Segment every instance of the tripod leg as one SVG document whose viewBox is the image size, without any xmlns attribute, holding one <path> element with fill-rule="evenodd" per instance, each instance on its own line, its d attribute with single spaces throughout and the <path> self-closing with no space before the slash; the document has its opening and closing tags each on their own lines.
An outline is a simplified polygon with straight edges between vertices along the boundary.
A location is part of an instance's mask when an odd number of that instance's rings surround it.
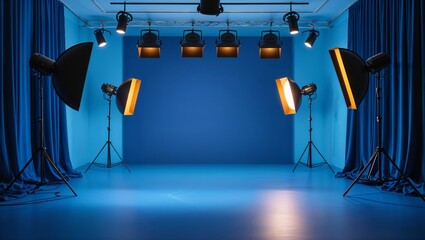
<svg viewBox="0 0 425 240">
<path fill-rule="evenodd" d="M 366 170 L 369 166 L 370 165 L 375 161 L 380 151 L 376 150 L 375 151 L 372 155 L 370 159 L 363 169 L 361 171 L 359 174 L 349 187 L 344 193 L 343 195 L 344 197 L 357 182 L 361 177 Z"/>
<path fill-rule="evenodd" d="M 382 148 L 382 152 L 384 155 L 395 168 L 402 177 L 402 179 L 406 180 L 408 184 L 412 187 L 415 193 L 424 201 L 425 201 L 424 195 L 421 194 L 413 184 L 406 176 L 401 170 L 390 157 L 387 152 L 383 149 Z"/>
<path fill-rule="evenodd" d="M 94 159 L 90 164 L 86 170 L 85 171 L 86 174 L 89 169 L 94 163 L 105 147 L 108 143 L 109 142 L 106 142 L 98 153 Z"/>
<path fill-rule="evenodd" d="M 17 180 L 22 174 L 31 162 L 33 161 L 37 154 L 39 152 L 43 149 L 41 148 L 37 149 L 36 151 L 24 166 L 18 174 L 12 181 L 5 190 L 6 192 L 10 190 L 10 189 Z"/>
<path fill-rule="evenodd" d="M 297 162 L 292 172 L 294 172 L 301 160 L 306 151 L 309 146 L 310 142 L 309 144 L 308 142 L 303 152 Z"/>
<path fill-rule="evenodd" d="M 371 165 L 370 170 L 369 168 L 368 174 L 366 179 L 370 180 L 373 172 L 373 170 L 377 161 L 375 160 Z M 376 152 L 377 151 L 378 151 L 377 156 L 377 158 L 380 158 L 379 153 L 380 155 L 380 148 L 377 148 Z M 381 178 L 381 174 L 379 173 L 378 182 L 380 181 L 384 182 L 383 181 Z M 380 160 L 379 162 L 378 160 L 378 164 L 381 164 Z M 377 170 L 379 171 L 379 169 Z"/>
<path fill-rule="evenodd" d="M 334 170 L 332 168 L 321 153 L 312 141 L 312 144 L 315 149 L 319 154 L 326 164 L 331 170 L 334 174 Z"/>
<path fill-rule="evenodd" d="M 77 195 L 77 194 L 74 190 L 69 183 L 62 174 L 57 167 L 53 162 L 49 155 L 48 154 L 45 150 L 42 150 L 42 154 L 43 154 L 50 164 L 54 169 L 60 176 L 61 178 L 66 184 L 69 188 L 74 194 L 76 197 Z"/>
<path fill-rule="evenodd" d="M 116 154 L 117 154 L 121 161 L 122 162 L 129 172 L 130 174 L 131 172 L 129 168 L 118 152 L 112 143 L 113 142 L 110 143 Z"/>
</svg>

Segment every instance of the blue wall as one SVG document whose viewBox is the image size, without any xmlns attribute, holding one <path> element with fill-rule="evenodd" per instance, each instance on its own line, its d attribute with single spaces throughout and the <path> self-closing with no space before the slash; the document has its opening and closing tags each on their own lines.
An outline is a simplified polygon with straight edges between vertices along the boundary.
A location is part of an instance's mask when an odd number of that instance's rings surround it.
<svg viewBox="0 0 425 240">
<path fill-rule="evenodd" d="M 108 108 L 107 101 L 104 100 L 102 92 L 100 88 L 103 83 L 110 83 L 118 86 L 122 82 L 123 68 L 122 60 L 123 56 L 122 43 L 123 37 L 113 32 L 112 35 L 105 34 L 108 43 L 105 47 L 99 48 L 96 43 L 94 44 L 88 70 L 81 103 L 80 110 L 76 111 L 67 106 L 67 116 L 70 156 L 74 167 L 78 167 L 91 162 L 107 140 L 107 120 Z M 65 28 L 66 48 L 70 47 L 80 42 L 95 41 L 93 29 L 78 27 L 82 24 L 79 19 L 65 8 Z M 120 154 L 122 153 L 122 116 L 113 104 L 112 110 L 111 129 L 111 140 Z M 106 163 L 106 152 L 105 149 L 96 161 L 100 163 Z M 113 162 L 120 161 L 116 155 L 112 155 Z"/>
<path fill-rule="evenodd" d="M 302 36 L 301 34 L 294 38 L 294 79 L 300 86 L 313 82 L 317 85 L 317 94 L 312 103 L 312 114 L 313 142 L 328 162 L 332 165 L 342 169 L 345 163 L 346 120 L 347 118 L 347 112 L 342 93 L 328 50 L 335 47 L 347 47 L 348 12 L 342 15 L 333 23 L 333 27 L 328 29 L 320 29 L 320 35 L 312 48 L 305 47 L 304 43 L 306 35 Z M 308 98 L 304 97 L 303 102 L 297 115 L 296 113 L 294 127 L 295 135 L 294 162 L 297 162 L 309 140 L 308 125 Z M 318 163 L 323 162 L 322 158 L 313 149 L 313 163 Z M 306 153 L 301 161 L 306 162 L 307 158 Z"/>
<path fill-rule="evenodd" d="M 133 162 L 159 163 L 172 161 L 173 163 L 186 162 L 256 162 L 291 163 L 297 161 L 308 140 L 307 102 L 305 98 L 298 114 L 294 116 L 284 116 L 279 105 L 274 79 L 284 76 L 292 77 L 300 86 L 312 82 L 318 84 L 318 97 L 313 103 L 313 140 L 321 152 L 332 165 L 342 168 L 345 163 L 346 110 L 338 82 L 329 56 L 328 49 L 336 46 L 347 47 L 347 35 L 348 13 L 345 13 L 333 23 L 334 27 L 329 29 L 320 29 L 321 33 L 313 49 L 307 49 L 303 44 L 306 36 L 299 35 L 284 43 L 283 60 L 259 60 L 256 44 L 259 36 L 243 38 L 239 59 L 217 59 L 214 54 L 213 39 L 208 37 L 205 57 L 201 59 L 184 59 L 180 58 L 179 38 L 164 38 L 162 57 L 158 59 L 138 59 L 135 46 L 137 41 L 135 37 L 122 37 L 112 31 L 112 36 L 106 35 L 109 44 L 104 49 L 94 46 L 81 105 L 80 111 L 67 110 L 68 130 L 71 159 L 75 168 L 91 162 L 106 140 L 107 104 L 104 100 L 99 86 L 105 82 L 118 85 L 128 77 L 137 77 L 143 80 L 140 97 L 136 111 L 136 116 L 124 118 L 123 128 L 123 118 L 114 105 L 112 109 L 112 141 L 120 154 L 125 155 L 126 161 Z M 66 9 L 66 45 L 69 47 L 79 42 L 94 41 L 93 29 L 78 27 L 83 24 L 71 13 Z M 138 126 L 139 132 L 126 131 L 127 122 Z M 294 145 L 283 145 L 291 137 Z M 106 162 L 105 153 L 97 161 Z M 313 161 L 320 161 L 319 156 L 315 155 Z M 138 159 L 131 159 L 133 152 Z M 113 154 L 113 161 L 119 160 Z M 136 142 L 127 141 L 136 139 Z M 291 125 L 293 129 L 287 129 Z"/>
<path fill-rule="evenodd" d="M 135 77 L 143 81 L 134 117 L 124 117 L 123 135 L 124 157 L 128 163 L 291 163 L 293 158 L 293 116 L 284 116 L 279 101 L 275 83 L 276 78 L 293 75 L 292 38 L 284 39 L 283 58 L 276 60 L 259 60 L 257 45 L 258 38 L 241 38 L 242 44 L 239 57 L 234 59 L 215 58 L 215 38 L 206 38 L 205 57 L 193 59 L 182 58 L 180 52 L 179 37 L 167 37 L 162 39 L 161 59 L 138 59 L 136 45 L 137 37 L 124 37 L 124 79 Z"/>
<path fill-rule="evenodd" d="M 66 106 L 67 112 L 67 117 L 68 139 L 70 156 L 73 166 L 76 167 L 80 166 L 86 163 L 87 159 L 87 153 L 90 145 L 88 136 L 89 130 L 89 110 L 87 98 L 88 93 L 87 90 L 87 84 L 88 80 L 87 78 L 79 111 L 76 111 Z M 92 39 L 88 39 L 87 32 L 79 27 L 79 19 L 67 9 L 65 7 L 65 35 L 66 49 L 76 44 L 83 42 L 89 41 Z"/>
</svg>

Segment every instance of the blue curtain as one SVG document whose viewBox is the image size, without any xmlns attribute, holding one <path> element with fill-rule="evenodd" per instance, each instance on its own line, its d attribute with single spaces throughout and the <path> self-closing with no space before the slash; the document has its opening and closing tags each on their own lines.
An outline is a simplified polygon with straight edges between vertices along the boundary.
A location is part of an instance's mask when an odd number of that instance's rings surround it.
<svg viewBox="0 0 425 240">
<path fill-rule="evenodd" d="M 50 77 L 40 78 L 32 74 L 29 64 L 30 55 L 37 52 L 55 60 L 65 49 L 64 30 L 64 5 L 57 0 L 44 0 L 24 1 L 7 0 L 1 2 L 0 14 L 1 18 L 0 30 L 2 37 L 0 44 L 1 49 L 0 102 L 1 109 L 0 114 L 0 181 L 4 187 L 15 177 L 28 161 L 36 150 L 41 146 L 40 140 L 39 117 L 39 83 L 43 80 L 44 117 L 45 145 L 48 153 L 60 171 L 67 177 L 81 177 L 80 173 L 73 170 L 69 156 L 68 148 L 65 105 L 61 102 L 55 92 Z M 38 183 L 40 179 L 40 154 L 38 154 L 33 163 L 29 165 L 11 192 L 29 189 L 28 183 Z M 47 162 L 44 167 L 45 171 L 45 181 L 51 183 L 62 179 Z"/>
<path fill-rule="evenodd" d="M 383 73 L 382 88 L 382 145 L 401 170 L 413 181 L 420 192 L 425 193 L 424 181 L 425 177 L 424 134 L 425 106 L 425 67 L 425 2 L 421 0 L 378 0 L 372 1 L 360 0 L 349 9 L 348 38 L 348 48 L 357 53 L 365 59 L 381 52 L 389 54 L 391 58 L 391 66 Z M 377 146 L 375 76 L 371 75 L 368 93 L 357 111 L 348 110 L 346 153 L 346 164 L 342 172 L 338 176 L 352 178 L 356 177 L 368 161 Z M 391 182 L 384 185 L 383 189 L 407 193 L 412 193 L 413 189 L 405 182 Z M 383 177 L 394 178 L 398 176 L 395 168 L 382 156 Z"/>
</svg>

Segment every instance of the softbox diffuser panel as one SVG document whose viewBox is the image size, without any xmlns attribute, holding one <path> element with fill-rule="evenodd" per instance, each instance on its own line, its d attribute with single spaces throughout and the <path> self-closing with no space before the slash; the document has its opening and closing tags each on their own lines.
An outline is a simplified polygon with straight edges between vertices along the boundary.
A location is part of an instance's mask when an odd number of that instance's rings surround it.
<svg viewBox="0 0 425 240">
<path fill-rule="evenodd" d="M 116 104 L 119 111 L 124 115 L 133 115 L 135 110 L 136 105 L 139 91 L 141 84 L 141 80 L 139 80 L 135 78 L 130 78 L 124 82 L 120 85 L 117 91 L 116 98 Z"/>
<path fill-rule="evenodd" d="M 281 102 L 284 111 L 284 115 L 295 114 L 298 110 L 302 101 L 300 88 L 299 87 L 294 81 L 286 77 L 278 79 L 277 78 L 276 82 Z"/>
<path fill-rule="evenodd" d="M 84 86 L 92 49 L 93 45 L 93 42 L 87 42 L 75 45 L 63 52 L 56 61 L 53 73 L 53 83 L 56 93 L 64 103 L 75 110 L 79 111 Z"/>
<path fill-rule="evenodd" d="M 367 92 L 369 84 L 368 69 L 364 60 L 357 54 L 347 49 L 339 48 L 334 48 L 329 50 L 341 87 L 347 107 L 351 109 L 357 109 Z"/>
</svg>

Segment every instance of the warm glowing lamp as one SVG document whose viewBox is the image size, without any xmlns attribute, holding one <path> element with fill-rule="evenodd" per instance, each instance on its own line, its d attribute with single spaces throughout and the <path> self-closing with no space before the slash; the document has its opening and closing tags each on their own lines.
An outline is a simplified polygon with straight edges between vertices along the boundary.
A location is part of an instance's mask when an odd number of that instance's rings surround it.
<svg viewBox="0 0 425 240">
<path fill-rule="evenodd" d="M 236 30 L 220 30 L 219 33 L 219 39 L 216 40 L 216 51 L 217 57 L 238 57 L 240 42 L 238 39 Z"/>
<path fill-rule="evenodd" d="M 133 115 L 135 109 L 139 91 L 141 84 L 141 80 L 139 80 L 134 78 L 130 78 L 121 84 L 117 91 L 116 96 L 116 102 L 118 110 L 124 115 L 127 116 L 129 115 Z"/>
<path fill-rule="evenodd" d="M 184 30 L 182 40 L 180 41 L 181 47 L 181 51 L 182 57 L 202 57 L 204 51 L 205 43 L 202 39 L 202 31 L 198 30 L 192 30 Z"/>
<path fill-rule="evenodd" d="M 151 30 L 150 27 L 151 24 L 149 22 L 149 30 L 142 30 L 137 44 L 138 50 L 138 54 L 140 58 L 158 58 L 160 57 L 161 41 L 159 38 L 159 31 L 157 30 Z"/>
<path fill-rule="evenodd" d="M 300 88 L 299 87 L 296 82 L 286 77 L 283 78 L 277 79 L 276 82 L 281 102 L 284 112 L 287 115 L 291 114 L 295 114 L 298 110 L 302 101 Z"/>
<path fill-rule="evenodd" d="M 259 52 L 260 58 L 264 59 L 273 58 L 279 58 L 281 57 L 281 53 L 282 43 L 280 39 L 280 32 L 278 31 L 274 31 L 271 30 L 267 31 L 262 31 L 261 38 L 261 39 L 258 44 L 259 48 Z"/>
</svg>

